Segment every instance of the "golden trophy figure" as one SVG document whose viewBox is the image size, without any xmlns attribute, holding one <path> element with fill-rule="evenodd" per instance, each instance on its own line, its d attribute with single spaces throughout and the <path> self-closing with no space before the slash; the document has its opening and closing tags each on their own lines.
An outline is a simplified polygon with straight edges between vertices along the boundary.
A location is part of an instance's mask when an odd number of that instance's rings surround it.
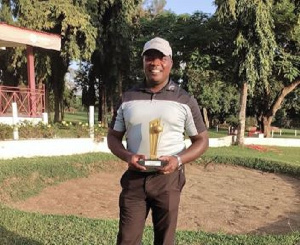
<svg viewBox="0 0 300 245">
<path fill-rule="evenodd" d="M 142 160 L 139 161 L 139 163 L 147 168 L 152 168 L 161 167 L 165 165 L 165 162 L 162 161 L 157 159 L 157 147 L 160 133 L 163 131 L 163 127 L 161 124 L 161 120 L 159 119 L 155 119 L 149 122 L 149 133 L 150 153 L 150 159 Z"/>
</svg>

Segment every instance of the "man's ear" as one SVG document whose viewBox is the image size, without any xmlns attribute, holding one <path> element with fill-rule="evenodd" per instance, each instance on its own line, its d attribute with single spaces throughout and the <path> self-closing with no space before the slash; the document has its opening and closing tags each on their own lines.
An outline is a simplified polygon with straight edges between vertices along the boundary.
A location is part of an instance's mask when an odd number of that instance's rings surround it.
<svg viewBox="0 0 300 245">
<path fill-rule="evenodd" d="M 173 66 L 173 60 L 170 56 L 171 62 L 171 69 Z"/>
</svg>

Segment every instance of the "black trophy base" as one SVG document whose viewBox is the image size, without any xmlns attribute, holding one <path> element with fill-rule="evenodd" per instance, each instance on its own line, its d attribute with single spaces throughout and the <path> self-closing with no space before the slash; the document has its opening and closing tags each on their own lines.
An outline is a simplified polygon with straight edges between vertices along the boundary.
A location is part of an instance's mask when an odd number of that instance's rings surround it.
<svg viewBox="0 0 300 245">
<path fill-rule="evenodd" d="M 162 161 L 157 159 L 146 159 L 144 160 L 139 160 L 138 163 L 143 166 L 145 166 L 148 171 L 149 168 L 149 170 L 158 168 L 163 167 L 168 164 L 167 163 L 167 162 Z"/>
</svg>

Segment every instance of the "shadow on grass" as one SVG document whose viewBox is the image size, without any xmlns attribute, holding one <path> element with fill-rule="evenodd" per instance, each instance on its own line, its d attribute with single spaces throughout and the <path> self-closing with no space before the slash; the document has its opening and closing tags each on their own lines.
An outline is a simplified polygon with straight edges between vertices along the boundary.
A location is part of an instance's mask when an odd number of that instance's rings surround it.
<svg viewBox="0 0 300 245">
<path fill-rule="evenodd" d="M 2 226 L 0 226 L 0 244 L 3 245 L 41 245 L 42 243 L 35 241 L 29 238 L 23 237 L 17 234 L 8 230 Z"/>
</svg>

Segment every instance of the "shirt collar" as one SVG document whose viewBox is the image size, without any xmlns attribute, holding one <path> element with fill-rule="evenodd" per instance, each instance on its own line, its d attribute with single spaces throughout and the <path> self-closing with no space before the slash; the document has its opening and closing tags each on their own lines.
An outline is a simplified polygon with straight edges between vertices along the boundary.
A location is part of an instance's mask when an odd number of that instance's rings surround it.
<svg viewBox="0 0 300 245">
<path fill-rule="evenodd" d="M 170 91 L 174 92 L 175 91 L 177 87 L 176 83 L 172 80 L 170 79 L 166 85 L 159 91 L 156 93 L 160 93 L 164 91 Z M 141 91 L 149 93 L 153 93 L 150 89 L 145 86 L 145 80 L 144 82 L 140 84 L 137 88 L 140 92 Z"/>
</svg>

